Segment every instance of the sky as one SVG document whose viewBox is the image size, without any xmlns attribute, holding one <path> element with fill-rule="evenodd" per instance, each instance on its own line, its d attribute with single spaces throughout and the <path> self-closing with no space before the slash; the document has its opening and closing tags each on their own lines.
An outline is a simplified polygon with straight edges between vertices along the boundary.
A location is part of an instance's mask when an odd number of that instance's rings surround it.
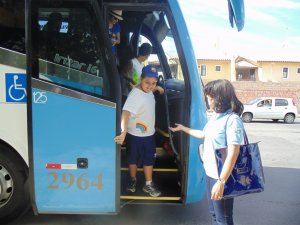
<svg viewBox="0 0 300 225">
<path fill-rule="evenodd" d="M 188 27 L 195 53 L 197 58 L 229 58 L 239 56 L 254 60 L 285 60 L 300 61 L 300 0 L 244 0 L 245 10 L 245 22 L 243 30 L 238 32 L 236 28 L 231 27 L 228 17 L 228 11 L 227 0 L 178 0 Z"/>
</svg>

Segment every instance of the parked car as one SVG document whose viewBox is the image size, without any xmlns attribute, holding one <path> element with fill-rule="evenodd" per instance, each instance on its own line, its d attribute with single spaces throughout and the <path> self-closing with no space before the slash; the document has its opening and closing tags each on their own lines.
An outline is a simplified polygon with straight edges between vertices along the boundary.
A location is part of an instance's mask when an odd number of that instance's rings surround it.
<svg viewBox="0 0 300 225">
<path fill-rule="evenodd" d="M 251 122 L 253 118 L 254 119 L 271 119 L 276 122 L 279 120 L 284 120 L 285 123 L 293 123 L 298 113 L 297 110 L 297 106 L 296 108 L 295 103 L 292 98 L 272 97 L 260 97 L 262 98 L 257 98 L 252 100 L 244 105 L 244 110 L 242 114 L 242 118 L 244 122 Z"/>
</svg>

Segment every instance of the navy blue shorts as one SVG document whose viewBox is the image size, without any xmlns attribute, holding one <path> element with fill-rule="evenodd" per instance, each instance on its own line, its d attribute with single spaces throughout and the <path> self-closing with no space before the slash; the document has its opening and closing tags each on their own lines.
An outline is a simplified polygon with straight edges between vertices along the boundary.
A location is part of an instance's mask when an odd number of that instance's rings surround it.
<svg viewBox="0 0 300 225">
<path fill-rule="evenodd" d="M 156 150 L 155 147 L 155 140 L 154 135 L 145 137 L 140 137 L 132 135 L 128 133 L 127 132 L 126 139 L 126 149 L 127 163 L 130 164 L 135 164 L 139 166 L 150 166 L 154 165 L 155 159 Z"/>
</svg>

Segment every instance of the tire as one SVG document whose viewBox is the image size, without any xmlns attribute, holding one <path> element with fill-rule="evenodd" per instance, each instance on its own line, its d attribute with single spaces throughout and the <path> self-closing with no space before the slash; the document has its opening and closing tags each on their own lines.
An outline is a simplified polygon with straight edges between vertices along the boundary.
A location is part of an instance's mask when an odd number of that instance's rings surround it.
<svg viewBox="0 0 300 225">
<path fill-rule="evenodd" d="M 242 115 L 242 120 L 247 123 L 251 122 L 253 117 L 251 113 L 247 112 Z"/>
<path fill-rule="evenodd" d="M 22 159 L 10 148 L 0 142 L 0 218 L 1 224 L 7 223 L 17 218 L 22 215 L 28 210 L 30 206 L 30 202 L 28 186 L 26 183 L 28 176 L 28 169 L 26 165 Z"/>
<path fill-rule="evenodd" d="M 272 119 L 273 122 L 278 122 L 280 120 L 278 119 Z"/>
<path fill-rule="evenodd" d="M 286 114 L 284 118 L 284 122 L 289 124 L 294 123 L 295 117 L 293 114 L 289 113 L 287 114 Z"/>
</svg>

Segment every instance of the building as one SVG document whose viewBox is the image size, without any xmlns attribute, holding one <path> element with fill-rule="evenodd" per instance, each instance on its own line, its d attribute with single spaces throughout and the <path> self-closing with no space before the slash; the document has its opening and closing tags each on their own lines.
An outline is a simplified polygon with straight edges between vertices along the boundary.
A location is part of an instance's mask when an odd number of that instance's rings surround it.
<svg viewBox="0 0 300 225">
<path fill-rule="evenodd" d="M 227 79 L 231 81 L 250 81 L 273 82 L 300 82 L 300 61 L 284 60 L 259 60 L 255 61 L 239 56 L 238 57 L 228 58 L 218 58 L 202 59 L 198 59 L 198 67 L 199 73 L 204 81 L 206 80 L 221 79 Z"/>
</svg>

